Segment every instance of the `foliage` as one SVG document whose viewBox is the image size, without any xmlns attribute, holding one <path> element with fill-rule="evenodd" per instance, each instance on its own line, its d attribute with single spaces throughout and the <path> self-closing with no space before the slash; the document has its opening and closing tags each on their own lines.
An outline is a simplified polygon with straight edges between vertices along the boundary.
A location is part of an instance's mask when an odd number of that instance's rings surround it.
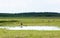
<svg viewBox="0 0 60 38">
<path fill-rule="evenodd" d="M 0 13 L 0 17 L 60 17 L 60 13 L 52 12 L 29 12 L 27 13 L 21 13 L 11 14 L 7 13 L 9 14 L 5 13 Z"/>
</svg>

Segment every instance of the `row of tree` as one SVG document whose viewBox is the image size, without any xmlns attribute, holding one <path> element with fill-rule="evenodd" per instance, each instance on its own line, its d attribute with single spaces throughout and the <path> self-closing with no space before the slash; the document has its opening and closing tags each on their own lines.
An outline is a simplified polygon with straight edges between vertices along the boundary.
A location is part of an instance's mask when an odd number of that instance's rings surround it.
<svg viewBox="0 0 60 38">
<path fill-rule="evenodd" d="M 60 17 L 60 13 L 52 12 L 29 12 L 27 13 L 19 13 L 11 14 L 7 13 L 9 14 L 5 13 L 0 13 L 0 17 Z"/>
</svg>

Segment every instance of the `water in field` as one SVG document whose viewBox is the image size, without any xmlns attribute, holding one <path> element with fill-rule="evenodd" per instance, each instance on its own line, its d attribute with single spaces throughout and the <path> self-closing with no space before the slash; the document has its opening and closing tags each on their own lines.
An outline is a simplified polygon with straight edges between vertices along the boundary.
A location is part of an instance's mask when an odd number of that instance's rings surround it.
<svg viewBox="0 0 60 38">
<path fill-rule="evenodd" d="M 21 27 L 21 26 L 12 27 L 4 26 L 6 27 L 1 26 L 0 28 L 3 28 L 9 30 L 60 30 L 60 28 L 59 27 L 51 26 L 25 26 Z"/>
</svg>

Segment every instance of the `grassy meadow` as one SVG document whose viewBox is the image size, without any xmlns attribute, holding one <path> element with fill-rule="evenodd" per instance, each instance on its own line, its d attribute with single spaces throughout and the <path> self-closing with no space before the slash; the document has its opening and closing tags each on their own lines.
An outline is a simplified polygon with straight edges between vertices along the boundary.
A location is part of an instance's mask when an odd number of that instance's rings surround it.
<svg viewBox="0 0 60 38">
<path fill-rule="evenodd" d="M 25 26 L 60 26 L 60 18 L 47 18 L 41 17 L 43 18 L 38 17 L 34 18 L 29 18 L 25 17 L 27 18 L 0 18 L 0 26 L 20 26 L 21 24 L 21 23 Z"/>
<path fill-rule="evenodd" d="M 59 14 L 58 13 L 56 18 L 54 15 L 57 15 L 55 14 L 53 15 L 52 13 L 51 16 L 53 17 L 46 17 L 44 16 L 49 16 L 51 15 L 50 14 L 46 15 L 48 14 L 44 15 L 46 14 L 39 14 L 40 13 L 36 14 L 32 13 L 32 15 L 30 14 L 16 14 L 12 15 L 8 14 L 7 15 L 3 14 L 0 14 L 0 26 L 21 26 L 21 22 L 23 26 L 56 26 L 60 27 L 60 17 L 57 17 L 59 16 L 60 16 L 60 14 Z M 0 38 L 60 38 L 60 31 L 58 30 L 53 31 L 53 30 L 48 31 L 47 29 L 46 31 L 40 30 L 11 30 L 1 29 L 0 27 Z M 42 17 L 40 16 L 42 15 Z M 18 18 L 18 16 L 19 16 L 19 17 Z M 23 16 L 24 16 L 24 17 L 23 18 Z M 36 16 L 36 17 L 35 18 L 35 16 Z"/>
<path fill-rule="evenodd" d="M 60 38 L 60 31 L 43 31 L 31 30 L 10 30 L 0 29 L 0 38 Z"/>
</svg>

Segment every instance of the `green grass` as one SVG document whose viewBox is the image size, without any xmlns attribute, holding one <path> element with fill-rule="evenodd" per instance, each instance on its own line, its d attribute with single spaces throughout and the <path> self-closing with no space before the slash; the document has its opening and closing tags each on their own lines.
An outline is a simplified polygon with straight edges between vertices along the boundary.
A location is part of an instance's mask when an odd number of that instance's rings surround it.
<svg viewBox="0 0 60 38">
<path fill-rule="evenodd" d="M 60 31 L 43 31 L 31 30 L 13 30 L 15 31 L 11 30 L 8 30 L 0 29 L 0 38 L 60 38 Z"/>
<path fill-rule="evenodd" d="M 40 18 L 40 17 L 36 17 L 36 18 L 0 18 L 0 26 L 20 26 L 21 25 L 21 21 L 23 23 L 24 26 L 31 26 L 32 25 L 32 26 L 35 26 L 38 25 L 38 26 L 60 26 L 60 18 L 44 18 L 42 17 Z M 12 21 L 15 20 L 15 22 Z M 3 21 L 3 22 L 2 21 Z M 2 23 L 1 23 L 2 22 Z"/>
</svg>

